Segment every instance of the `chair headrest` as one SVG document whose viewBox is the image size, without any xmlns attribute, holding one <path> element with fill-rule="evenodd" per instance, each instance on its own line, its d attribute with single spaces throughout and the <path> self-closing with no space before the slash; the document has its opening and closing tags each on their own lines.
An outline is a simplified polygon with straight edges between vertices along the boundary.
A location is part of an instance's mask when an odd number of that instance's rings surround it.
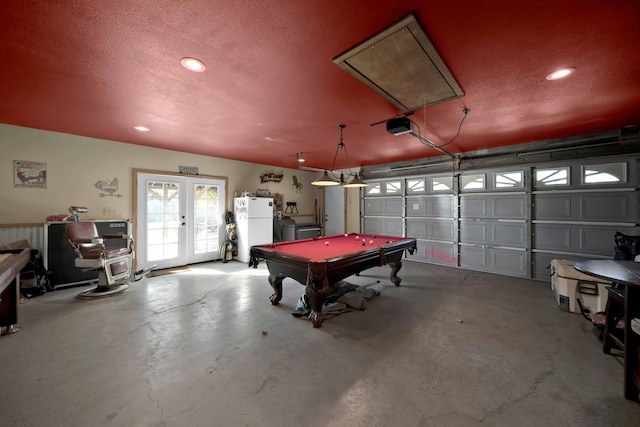
<svg viewBox="0 0 640 427">
<path fill-rule="evenodd" d="M 68 209 L 71 213 L 75 212 L 80 213 L 86 213 L 88 212 L 88 208 L 86 207 L 72 206 Z"/>
<path fill-rule="evenodd" d="M 65 224 L 65 229 L 68 239 L 75 243 L 90 243 L 94 239 L 99 237 L 95 223 L 86 221 L 82 221 L 80 222 L 69 222 Z"/>
</svg>

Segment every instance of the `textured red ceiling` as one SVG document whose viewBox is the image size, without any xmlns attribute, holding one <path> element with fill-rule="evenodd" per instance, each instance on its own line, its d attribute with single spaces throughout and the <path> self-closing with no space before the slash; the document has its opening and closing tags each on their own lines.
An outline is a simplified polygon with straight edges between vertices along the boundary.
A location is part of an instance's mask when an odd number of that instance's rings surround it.
<svg viewBox="0 0 640 427">
<path fill-rule="evenodd" d="M 636 0 L 478 1 L 376 1 L 366 0 L 282 1 L 248 0 L 224 3 L 201 0 L 151 0 L 98 2 L 18 0 L 0 1 L 0 122 L 60 132 L 285 167 L 295 167 L 295 153 L 303 151 L 310 167 L 329 168 L 339 137 L 338 124 L 345 123 L 344 138 L 352 166 L 370 165 L 439 155 L 411 136 L 392 137 L 383 125 L 369 126 L 401 112 L 334 64 L 332 58 L 413 11 L 465 93 L 465 97 L 420 110 L 411 117 L 421 128 L 425 137 L 441 145 L 455 136 L 464 108 L 471 109 L 458 138 L 446 148 L 456 152 L 597 132 L 640 124 L 640 3 Z M 180 66 L 181 57 L 197 57 L 208 66 L 204 73 L 191 73 Z M 544 77 L 556 68 L 574 66 L 577 73 L 564 80 L 549 82 Z M 146 125 L 152 131 L 140 134 L 132 127 Z M 346 166 L 341 155 L 338 167 Z"/>
</svg>

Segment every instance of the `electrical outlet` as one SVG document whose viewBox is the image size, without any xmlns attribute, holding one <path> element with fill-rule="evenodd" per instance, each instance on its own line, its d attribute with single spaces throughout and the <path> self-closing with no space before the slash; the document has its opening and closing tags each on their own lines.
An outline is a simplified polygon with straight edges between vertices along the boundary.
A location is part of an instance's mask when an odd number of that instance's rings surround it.
<svg viewBox="0 0 640 427">
<path fill-rule="evenodd" d="M 117 214 L 117 208 L 115 207 L 104 207 L 103 210 L 103 214 L 108 215 L 113 215 Z"/>
</svg>

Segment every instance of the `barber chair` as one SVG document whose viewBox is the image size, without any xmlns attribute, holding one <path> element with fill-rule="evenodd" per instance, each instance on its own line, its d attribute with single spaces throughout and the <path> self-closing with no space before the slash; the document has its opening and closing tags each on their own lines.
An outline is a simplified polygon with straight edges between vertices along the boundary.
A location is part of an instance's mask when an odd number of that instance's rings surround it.
<svg viewBox="0 0 640 427">
<path fill-rule="evenodd" d="M 131 271 L 135 253 L 132 235 L 116 234 L 104 234 L 99 237 L 95 223 L 87 221 L 80 221 L 76 215 L 73 222 L 65 223 L 65 229 L 68 240 L 76 253 L 75 266 L 84 270 L 82 271 L 98 270 L 98 285 L 94 288 L 83 291 L 78 297 L 88 299 L 105 297 L 120 294 L 129 289 L 129 282 L 139 280 L 151 271 L 155 266 L 134 272 Z M 121 242 L 123 247 L 108 247 L 106 241 Z M 76 212 L 84 212 L 75 208 Z"/>
</svg>

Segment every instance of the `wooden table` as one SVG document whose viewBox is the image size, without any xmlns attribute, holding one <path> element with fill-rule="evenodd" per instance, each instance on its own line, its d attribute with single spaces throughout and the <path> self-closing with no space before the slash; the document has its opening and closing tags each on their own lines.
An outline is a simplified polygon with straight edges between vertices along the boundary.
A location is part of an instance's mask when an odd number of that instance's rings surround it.
<svg viewBox="0 0 640 427">
<path fill-rule="evenodd" d="M 313 310 L 310 316 L 314 328 L 320 327 L 323 320 L 322 307 L 334 284 L 345 278 L 375 266 L 387 265 L 391 268 L 390 279 L 397 287 L 402 280 L 396 275 L 402 266 L 402 258 L 406 249 L 412 254 L 416 249 L 416 239 L 399 237 L 352 233 L 348 234 L 252 246 L 250 250 L 250 259 L 249 266 L 257 267 L 259 259 L 265 259 L 270 275 L 268 280 L 275 292 L 270 298 L 272 304 L 277 305 L 282 297 L 282 282 L 285 277 L 289 277 L 306 286 L 305 293 Z"/>
<path fill-rule="evenodd" d="M 632 331 L 631 322 L 633 318 L 640 318 L 640 262 L 612 260 L 589 260 L 575 263 L 574 268 L 579 271 L 590 275 L 617 283 L 625 286 L 625 304 L 624 348 L 624 392 L 625 398 L 637 401 L 640 393 L 640 335 Z"/>
<path fill-rule="evenodd" d="M 18 322 L 18 308 L 20 295 L 19 282 L 19 278 L 20 272 L 28 262 L 30 258 L 30 249 L 11 249 L 9 250 L 0 250 L 0 327 L 6 327 L 5 331 L 0 335 L 6 335 L 19 331 L 14 325 Z"/>
</svg>

